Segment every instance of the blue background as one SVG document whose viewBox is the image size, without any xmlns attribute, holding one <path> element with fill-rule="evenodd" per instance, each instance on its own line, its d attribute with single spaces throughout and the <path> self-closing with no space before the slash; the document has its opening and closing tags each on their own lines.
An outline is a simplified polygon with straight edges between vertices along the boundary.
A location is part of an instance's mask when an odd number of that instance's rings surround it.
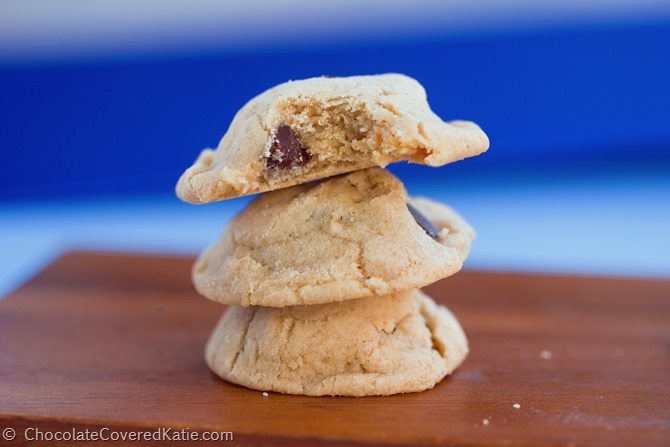
<svg viewBox="0 0 670 447">
<path fill-rule="evenodd" d="M 236 54 L 199 54 L 148 60 L 87 61 L 64 65 L 0 66 L 0 102 L 2 106 L 0 145 L 3 149 L 4 175 L 0 176 L 1 197 L 7 199 L 169 191 L 178 175 L 203 146 L 215 146 L 237 109 L 262 90 L 286 80 L 322 75 L 345 75 L 399 72 L 414 76 L 426 87 L 433 109 L 444 118 L 468 118 L 479 123 L 491 137 L 492 149 L 486 156 L 458 166 L 463 175 L 511 173 L 531 168 L 601 169 L 615 165 L 668 167 L 670 163 L 670 23 L 647 23 L 457 36 L 433 36 L 430 40 L 388 41 L 244 52 Z M 427 170 L 402 169 L 407 179 L 431 174 Z"/>
<path fill-rule="evenodd" d="M 619 274 L 670 275 L 668 196 L 670 187 L 670 21 L 662 19 L 529 29 L 383 38 L 238 50 L 202 50 L 169 54 L 0 64 L 0 144 L 3 170 L 0 179 L 0 251 L 5 253 L 3 269 L 16 271 L 6 284 L 14 285 L 56 252 L 75 247 L 195 253 L 217 236 L 227 219 L 247 202 L 243 199 L 212 205 L 207 210 L 178 203 L 172 196 L 175 181 L 202 148 L 216 145 L 236 111 L 251 97 L 279 82 L 319 75 L 345 75 L 400 72 L 416 77 L 426 88 L 432 108 L 445 119 L 465 118 L 478 122 L 491 138 L 491 149 L 485 155 L 438 169 L 402 164 L 392 167 L 411 191 L 451 201 L 480 231 L 471 266 L 486 268 L 552 270 Z"/>
</svg>

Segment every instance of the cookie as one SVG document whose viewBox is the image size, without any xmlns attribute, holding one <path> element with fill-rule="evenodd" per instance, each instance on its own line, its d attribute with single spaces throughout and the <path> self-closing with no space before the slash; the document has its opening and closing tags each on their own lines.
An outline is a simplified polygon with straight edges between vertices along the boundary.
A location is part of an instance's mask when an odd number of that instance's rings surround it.
<svg viewBox="0 0 670 447">
<path fill-rule="evenodd" d="M 212 334 L 206 346 L 206 361 L 213 372 L 227 381 L 254 389 L 290 394 L 359 396 L 380 395 L 422 391 L 431 388 L 461 364 L 468 352 L 467 340 L 459 323 L 447 308 L 437 305 L 419 290 L 412 290 L 373 299 L 360 299 L 343 303 L 275 308 L 233 306 L 228 308 Z"/>
<path fill-rule="evenodd" d="M 488 148 L 488 138 L 476 124 L 466 121 L 443 122 L 428 106 L 425 89 L 415 80 L 400 74 L 335 78 L 314 78 L 281 84 L 252 99 L 235 116 L 228 130 L 215 150 L 207 149 L 202 152 L 193 165 L 184 172 L 178 182 L 176 192 L 181 199 L 194 203 L 203 203 L 283 188 L 326 177 L 402 160 L 434 166 L 439 166 L 481 153 Z"/>
<path fill-rule="evenodd" d="M 459 271 L 469 251 L 474 231 L 462 218 L 447 206 L 425 199 L 410 199 L 400 181 L 389 172 L 378 168 L 371 168 L 313 183 L 300 185 L 264 194 L 256 199 L 230 222 L 221 238 L 200 255 L 193 268 L 193 282 L 199 293 L 212 300 L 242 306 L 256 305 L 274 307 L 305 304 L 318 304 L 392 293 L 396 291 L 422 287 Z"/>
</svg>

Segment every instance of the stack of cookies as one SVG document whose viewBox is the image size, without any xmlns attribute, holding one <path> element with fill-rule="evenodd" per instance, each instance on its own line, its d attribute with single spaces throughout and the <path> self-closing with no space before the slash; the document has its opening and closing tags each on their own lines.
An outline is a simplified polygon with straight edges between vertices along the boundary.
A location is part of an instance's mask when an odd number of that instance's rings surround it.
<svg viewBox="0 0 670 447">
<path fill-rule="evenodd" d="M 258 390 L 307 395 L 385 395 L 429 389 L 457 367 L 468 353 L 467 340 L 455 316 L 418 289 L 460 271 L 475 233 L 459 215 L 445 205 L 423 198 L 409 197 L 399 179 L 379 167 L 401 160 L 438 166 L 486 151 L 489 139 L 476 124 L 464 121 L 444 122 L 429 109 L 424 90 L 417 81 L 399 74 L 342 78 L 316 78 L 282 84 L 254 98 L 238 112 L 216 150 L 206 149 L 181 177 L 176 188 L 180 199 L 201 204 L 265 191 L 229 223 L 222 237 L 200 256 L 193 269 L 194 286 L 205 297 L 229 305 L 206 345 L 206 361 L 214 373 L 231 382 Z"/>
</svg>

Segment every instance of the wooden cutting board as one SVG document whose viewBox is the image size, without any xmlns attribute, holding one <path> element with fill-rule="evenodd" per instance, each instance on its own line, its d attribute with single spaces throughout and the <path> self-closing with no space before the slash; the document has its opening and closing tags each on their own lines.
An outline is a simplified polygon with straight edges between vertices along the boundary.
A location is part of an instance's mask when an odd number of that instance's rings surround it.
<svg viewBox="0 0 670 447">
<path fill-rule="evenodd" d="M 205 340 L 225 307 L 198 297 L 190 285 L 190 258 L 84 253 L 73 253 L 63 256 L 0 304 L 0 429 L 14 428 L 17 438 L 11 445 L 21 445 L 25 428 L 36 427 L 43 431 L 107 428 L 117 430 L 167 427 L 197 431 L 231 431 L 235 439 L 230 445 L 323 445 L 578 446 L 670 446 L 670 281 L 496 273 L 466 271 L 425 289 L 437 300 L 448 305 L 460 319 L 470 339 L 471 355 L 455 374 L 427 392 L 385 397 L 357 398 L 305 397 L 261 393 L 226 383 L 210 373 L 202 358 Z"/>
</svg>

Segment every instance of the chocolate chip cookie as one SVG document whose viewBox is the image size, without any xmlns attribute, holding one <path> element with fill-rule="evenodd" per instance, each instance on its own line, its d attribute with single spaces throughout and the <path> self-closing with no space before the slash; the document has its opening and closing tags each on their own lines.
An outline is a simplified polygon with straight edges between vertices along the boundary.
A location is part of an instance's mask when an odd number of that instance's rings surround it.
<svg viewBox="0 0 670 447">
<path fill-rule="evenodd" d="M 457 320 L 446 307 L 435 305 L 432 299 L 416 289 L 372 299 L 363 299 L 329 304 L 275 308 L 235 306 L 228 308 L 212 334 L 206 346 L 206 361 L 214 373 L 231 382 L 258 390 L 315 396 L 330 395 L 356 396 L 381 395 L 421 391 L 432 387 L 461 364 L 468 352 L 467 339 Z"/>
<path fill-rule="evenodd" d="M 428 199 L 410 198 L 399 180 L 386 170 L 372 168 L 327 179 L 267 193 L 257 198 L 228 225 L 222 237 L 203 253 L 194 265 L 193 282 L 202 295 L 219 302 L 244 306 L 255 305 L 274 307 L 323 303 L 384 295 L 427 285 L 459 271 L 469 251 L 475 232 L 461 217 L 448 207 Z"/>
<path fill-rule="evenodd" d="M 445 122 L 430 110 L 424 88 L 414 79 L 398 74 L 333 78 L 320 77 L 281 84 L 255 97 L 238 112 L 216 149 L 203 151 L 192 166 L 183 173 L 177 184 L 177 195 L 183 200 L 194 203 L 203 203 L 283 188 L 335 175 L 403 160 L 433 166 L 437 166 L 479 154 L 488 148 L 488 137 L 476 124 L 466 121 Z"/>
</svg>

